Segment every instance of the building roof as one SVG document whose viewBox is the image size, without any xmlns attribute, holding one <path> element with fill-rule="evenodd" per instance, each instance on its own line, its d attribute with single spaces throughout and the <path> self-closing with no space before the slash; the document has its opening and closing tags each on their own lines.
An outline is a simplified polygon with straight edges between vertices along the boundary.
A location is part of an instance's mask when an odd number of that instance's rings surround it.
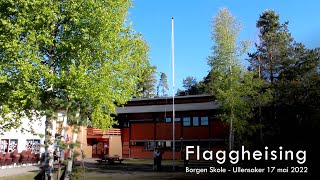
<svg viewBox="0 0 320 180">
<path fill-rule="evenodd" d="M 160 112 L 171 112 L 173 109 L 173 105 L 171 104 L 167 104 L 165 105 L 155 105 L 137 106 L 119 107 L 118 106 L 116 110 L 118 114 L 140 113 Z M 216 101 L 214 101 L 209 102 L 193 103 L 175 104 L 175 111 L 182 111 L 201 110 L 208 110 L 217 109 L 219 105 Z"/>
<path fill-rule="evenodd" d="M 144 98 L 134 98 L 130 101 L 138 101 L 153 100 L 160 100 L 173 99 L 173 97 L 171 96 L 167 96 L 169 97 L 160 97 Z M 184 96 L 174 96 L 175 99 L 186 99 L 191 98 L 206 97 L 213 97 L 210 95 L 188 95 Z"/>
</svg>

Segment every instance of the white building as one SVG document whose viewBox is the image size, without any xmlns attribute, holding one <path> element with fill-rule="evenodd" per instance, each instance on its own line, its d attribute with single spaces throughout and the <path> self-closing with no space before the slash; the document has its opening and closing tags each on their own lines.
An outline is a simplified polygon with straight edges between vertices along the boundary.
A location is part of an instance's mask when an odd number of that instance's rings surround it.
<svg viewBox="0 0 320 180">
<path fill-rule="evenodd" d="M 35 134 L 33 134 L 29 132 L 21 132 L 21 128 L 11 130 L 11 131 L 0 134 L 0 152 L 11 152 L 17 149 L 19 153 L 24 150 L 31 150 L 32 152 L 41 153 L 45 151 L 44 147 L 43 146 L 45 138 L 44 136 L 45 132 L 45 117 L 42 117 L 41 119 L 31 123 Z M 29 125 L 29 120 L 26 118 L 21 121 L 23 122 L 22 127 L 28 129 Z"/>
</svg>

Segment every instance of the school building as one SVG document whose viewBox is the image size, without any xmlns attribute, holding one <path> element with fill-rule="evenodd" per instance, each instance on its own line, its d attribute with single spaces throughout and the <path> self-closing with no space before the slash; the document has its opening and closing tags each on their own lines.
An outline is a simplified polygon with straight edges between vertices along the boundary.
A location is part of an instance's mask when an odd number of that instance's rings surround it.
<svg viewBox="0 0 320 180">
<path fill-rule="evenodd" d="M 63 112 L 59 112 L 57 121 L 54 124 L 54 131 L 59 135 L 63 135 L 66 142 L 71 142 L 80 141 L 80 148 L 76 149 L 80 154 L 80 149 L 82 149 L 86 158 L 99 157 L 106 154 L 111 156 L 118 155 L 124 158 L 153 158 L 153 151 L 155 146 L 160 147 L 164 150 L 163 159 L 172 159 L 173 133 L 173 97 L 160 97 L 158 98 L 137 98 L 130 101 L 123 107 L 118 107 L 115 119 L 118 121 L 118 125 L 105 131 L 91 127 L 80 127 L 78 133 L 74 134 L 71 127 L 67 125 L 67 120 Z M 219 104 L 209 95 L 191 95 L 187 96 L 175 96 L 174 101 L 175 117 L 174 121 L 175 135 L 175 157 L 180 160 L 182 147 L 187 145 L 200 146 L 202 150 L 211 150 L 224 149 L 227 147 L 228 133 L 228 126 L 217 118 Z M 44 148 L 40 145 L 44 143 L 44 138 L 30 133 L 22 133 L 17 130 L 12 130 L 0 135 L 0 152 L 11 152 L 16 149 L 20 152 L 24 150 L 30 150 L 37 153 L 44 152 Z M 35 124 L 35 130 L 40 134 L 44 134 L 45 129 L 44 125 L 45 117 L 43 117 L 39 123 Z M 26 119 L 25 123 L 29 122 Z"/>
<path fill-rule="evenodd" d="M 87 146 L 85 151 L 86 157 L 99 157 L 104 153 L 111 155 L 119 155 L 125 158 L 140 158 L 147 159 L 153 158 L 153 151 L 155 146 L 160 147 L 164 150 L 163 159 L 172 159 L 173 153 L 172 149 L 173 143 L 173 97 L 161 97 L 159 98 L 138 98 L 130 101 L 123 107 L 118 107 L 116 119 L 119 125 L 104 132 L 95 128 L 86 128 L 86 134 Z M 219 104 L 209 95 L 191 95 L 187 96 L 177 96 L 174 98 L 175 122 L 175 157 L 180 160 L 182 147 L 187 145 L 200 146 L 202 150 L 212 150 L 225 149 L 227 144 L 228 132 L 228 126 L 217 118 Z"/>
</svg>

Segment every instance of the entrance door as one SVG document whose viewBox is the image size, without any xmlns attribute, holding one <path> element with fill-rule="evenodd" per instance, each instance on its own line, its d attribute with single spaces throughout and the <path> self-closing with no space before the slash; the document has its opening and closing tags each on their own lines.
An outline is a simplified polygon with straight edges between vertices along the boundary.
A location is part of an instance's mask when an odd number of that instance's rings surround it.
<svg viewBox="0 0 320 180">
<path fill-rule="evenodd" d="M 93 145 L 92 148 L 92 157 L 97 158 L 99 158 L 105 155 L 108 155 L 109 153 L 109 142 L 107 141 L 98 141 L 98 143 Z"/>
</svg>

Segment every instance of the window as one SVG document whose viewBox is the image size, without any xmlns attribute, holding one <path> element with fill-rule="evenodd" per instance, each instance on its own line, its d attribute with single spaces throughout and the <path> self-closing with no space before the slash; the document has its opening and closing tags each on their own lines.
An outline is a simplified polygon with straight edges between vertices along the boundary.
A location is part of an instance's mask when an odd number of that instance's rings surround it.
<svg viewBox="0 0 320 180">
<path fill-rule="evenodd" d="M 154 149 L 154 145 L 155 145 L 154 141 L 147 141 L 145 147 L 146 145 L 146 150 L 151 151 L 155 150 Z"/>
<path fill-rule="evenodd" d="M 199 141 L 183 141 L 183 145 L 188 146 L 197 146 L 199 143 Z"/>
<path fill-rule="evenodd" d="M 165 149 L 172 149 L 171 141 L 165 141 Z"/>
<path fill-rule="evenodd" d="M 9 141 L 8 148 L 6 152 L 14 152 L 12 151 L 17 150 L 18 144 L 18 140 L 16 139 L 10 139 Z"/>
<path fill-rule="evenodd" d="M 171 118 L 167 118 L 166 117 L 165 122 L 171 122 Z"/>
<path fill-rule="evenodd" d="M 172 149 L 172 141 L 157 141 L 157 147 L 162 147 L 160 148 L 167 151 L 171 151 Z"/>
<path fill-rule="evenodd" d="M 25 147 L 26 149 L 31 151 L 34 152 L 40 152 L 40 140 L 38 139 L 27 139 L 26 142 L 26 147 Z"/>
<path fill-rule="evenodd" d="M 206 115 L 205 117 L 201 117 L 201 125 L 208 125 L 208 117 Z"/>
<path fill-rule="evenodd" d="M 18 140 L 16 139 L 2 139 L 0 143 L 0 152 L 14 152 L 12 151 L 17 150 L 18 146 Z"/>
<path fill-rule="evenodd" d="M 156 122 L 164 122 L 165 120 L 165 119 L 161 117 L 157 117 L 159 118 L 156 118 Z"/>
<path fill-rule="evenodd" d="M 191 126 L 191 121 L 190 117 L 183 117 L 183 126 Z"/>
<path fill-rule="evenodd" d="M 131 146 L 145 146 L 145 142 L 143 142 L 131 141 Z"/>
<path fill-rule="evenodd" d="M 0 152 L 7 152 L 8 150 L 9 139 L 2 139 L 0 143 Z"/>
<path fill-rule="evenodd" d="M 178 122 L 176 121 L 181 121 L 181 118 L 179 117 L 175 117 L 175 121 Z"/>
<path fill-rule="evenodd" d="M 181 141 L 175 141 L 175 151 L 181 151 Z M 172 146 L 173 142 L 171 141 L 171 148 L 173 145 Z"/>
<path fill-rule="evenodd" d="M 199 117 L 193 117 L 193 126 L 199 126 Z"/>
<path fill-rule="evenodd" d="M 165 147 L 165 143 L 167 142 L 164 141 L 158 141 L 157 143 L 157 147 L 165 148 L 163 147 Z"/>
</svg>

